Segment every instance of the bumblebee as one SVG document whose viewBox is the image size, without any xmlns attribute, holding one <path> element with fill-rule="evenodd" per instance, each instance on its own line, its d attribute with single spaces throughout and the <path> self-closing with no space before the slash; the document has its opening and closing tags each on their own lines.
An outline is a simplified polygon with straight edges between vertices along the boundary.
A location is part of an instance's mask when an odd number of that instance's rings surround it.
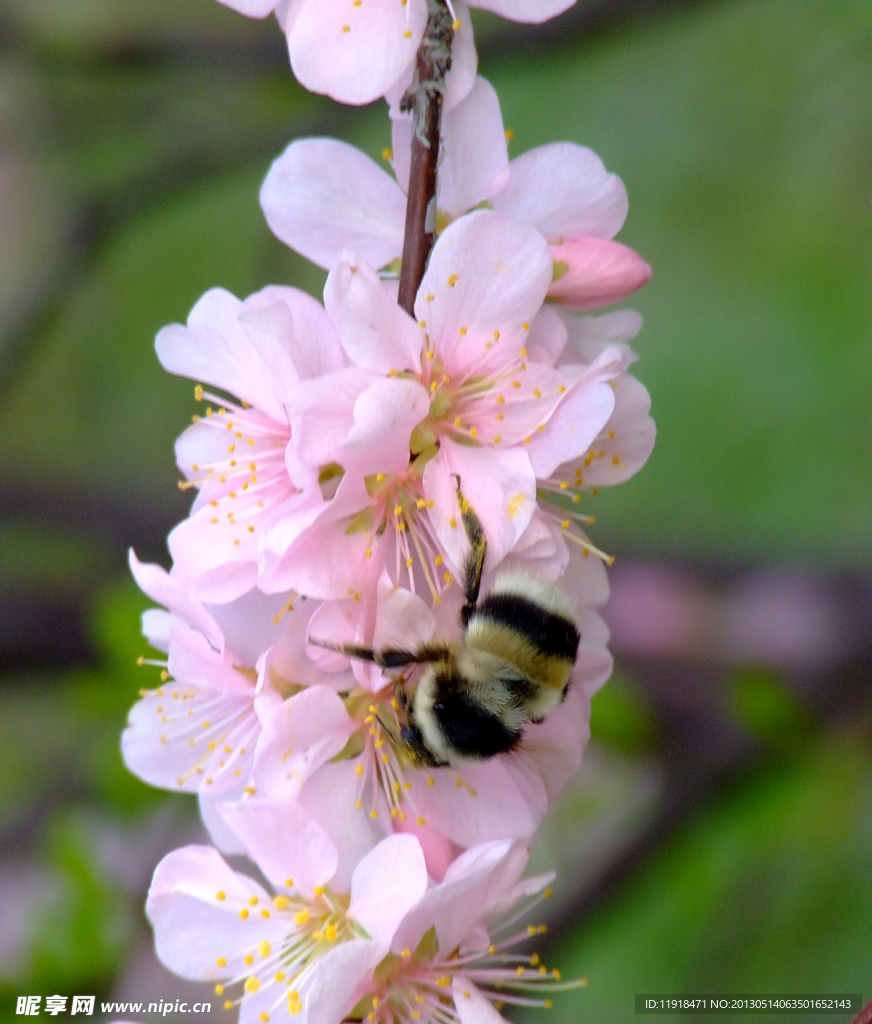
<svg viewBox="0 0 872 1024">
<path fill-rule="evenodd" d="M 565 699 L 580 640 L 569 599 L 549 583 L 526 573 L 509 572 L 499 576 L 486 596 L 478 602 L 487 545 L 480 520 L 461 492 L 457 482 L 462 520 L 471 548 L 463 573 L 465 600 L 459 615 L 463 633 L 460 643 L 430 642 L 411 650 L 389 648 L 378 651 L 357 645 L 330 645 L 311 642 L 336 650 L 347 657 L 369 661 L 386 670 L 421 665 L 427 666 L 411 697 L 400 681 L 395 690 L 400 713 L 400 739 L 410 761 L 420 766 L 455 766 L 482 761 L 518 748 L 526 722 L 537 723 Z"/>
</svg>

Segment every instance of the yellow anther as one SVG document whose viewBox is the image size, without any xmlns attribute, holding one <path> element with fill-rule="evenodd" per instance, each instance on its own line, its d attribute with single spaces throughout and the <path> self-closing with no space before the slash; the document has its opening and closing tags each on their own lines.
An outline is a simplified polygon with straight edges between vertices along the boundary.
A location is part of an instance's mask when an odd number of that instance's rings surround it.
<svg viewBox="0 0 872 1024">
<path fill-rule="evenodd" d="M 224 990 L 224 986 L 220 983 L 215 985 L 214 990 L 217 995 L 223 994 Z"/>
<path fill-rule="evenodd" d="M 273 903 L 276 908 L 280 910 L 286 909 L 290 904 L 289 898 L 283 895 L 278 895 L 273 898 Z"/>
<path fill-rule="evenodd" d="M 325 934 L 327 941 L 332 943 L 336 941 L 337 935 L 336 927 L 330 922 L 325 929 Z"/>
<path fill-rule="evenodd" d="M 254 955 L 249 954 L 244 957 L 244 961 L 245 965 L 250 966 L 254 961 Z"/>
<path fill-rule="evenodd" d="M 257 895 L 252 895 L 248 901 L 250 906 L 256 906 L 259 901 Z"/>
<path fill-rule="evenodd" d="M 227 966 L 227 962 L 226 958 L 222 957 L 218 957 L 216 961 L 216 965 L 223 968 Z"/>
<path fill-rule="evenodd" d="M 286 975 L 284 971 L 279 971 L 274 975 L 274 980 L 276 983 L 280 983 L 285 980 Z"/>
<path fill-rule="evenodd" d="M 243 921 L 249 917 L 249 910 L 244 907 L 239 911 L 239 916 Z"/>
<path fill-rule="evenodd" d="M 309 910 L 304 908 L 304 909 L 295 914 L 293 920 L 296 925 L 301 926 L 307 923 L 311 916 Z"/>
<path fill-rule="evenodd" d="M 260 986 L 260 980 L 255 976 L 251 976 L 245 980 L 244 989 L 251 994 L 257 992 Z"/>
<path fill-rule="evenodd" d="M 223 890 L 219 890 L 216 894 L 216 898 L 218 901 L 222 901 L 226 899 L 226 894 Z"/>
<path fill-rule="evenodd" d="M 393 154 L 391 149 L 385 148 L 382 152 L 382 156 L 383 160 L 390 162 L 393 158 Z"/>
<path fill-rule="evenodd" d="M 459 280 L 459 276 L 457 274 L 453 274 L 448 277 L 447 283 L 449 287 L 454 287 Z"/>
<path fill-rule="evenodd" d="M 294 879 L 292 878 L 286 878 L 284 883 L 285 887 L 290 888 L 294 887 Z"/>
<path fill-rule="evenodd" d="M 271 952 L 271 947 L 270 943 L 265 939 L 258 947 L 258 952 L 261 957 L 265 958 L 269 956 Z"/>
</svg>

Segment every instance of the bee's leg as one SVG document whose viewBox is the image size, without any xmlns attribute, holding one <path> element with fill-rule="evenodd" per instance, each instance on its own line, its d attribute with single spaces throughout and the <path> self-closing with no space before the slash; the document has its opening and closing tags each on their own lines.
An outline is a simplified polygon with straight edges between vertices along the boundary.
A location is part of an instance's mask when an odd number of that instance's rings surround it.
<svg viewBox="0 0 872 1024">
<path fill-rule="evenodd" d="M 380 651 L 353 644 L 335 644 L 310 638 L 309 642 L 316 646 L 339 653 L 348 658 L 372 662 L 382 669 L 389 669 L 403 667 L 409 665 L 444 660 L 447 655 L 447 649 L 444 645 L 434 644 L 423 645 L 414 651 L 396 648 L 387 648 Z"/>
<path fill-rule="evenodd" d="M 482 525 L 475 511 L 465 498 L 461 490 L 460 480 L 457 476 L 457 492 L 463 524 L 471 549 L 466 561 L 463 572 L 463 582 L 465 594 L 465 601 L 460 614 L 462 624 L 465 629 L 478 601 L 487 548 L 487 544 Z"/>
</svg>

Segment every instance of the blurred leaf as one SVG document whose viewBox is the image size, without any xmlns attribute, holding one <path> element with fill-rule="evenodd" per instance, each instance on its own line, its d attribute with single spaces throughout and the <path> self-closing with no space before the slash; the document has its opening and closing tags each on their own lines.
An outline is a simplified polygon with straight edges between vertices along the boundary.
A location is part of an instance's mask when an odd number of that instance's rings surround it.
<svg viewBox="0 0 872 1024">
<path fill-rule="evenodd" d="M 614 673 L 605 686 L 594 695 L 591 706 L 591 736 L 619 750 L 629 754 L 643 753 L 650 750 L 655 743 L 656 723 L 644 691 L 636 684 L 618 670 Z"/>
<path fill-rule="evenodd" d="M 811 718 L 801 707 L 778 676 L 765 670 L 749 670 L 738 675 L 733 682 L 729 695 L 731 710 L 734 716 L 746 729 L 759 738 L 781 746 L 794 743 L 811 727 Z"/>
<path fill-rule="evenodd" d="M 193 383 L 166 374 L 158 364 L 153 347 L 154 333 L 167 322 L 184 321 L 197 298 L 210 287 L 223 286 L 242 296 L 273 280 L 284 282 L 297 262 L 269 235 L 258 206 L 257 190 L 265 168 L 223 178 L 126 226 L 101 256 L 88 279 L 74 293 L 38 343 L 26 380 L 9 395 L 0 412 L 0 427 L 6 440 L 0 462 L 9 482 L 37 480 L 42 486 L 72 484 L 106 493 L 122 488 L 128 500 L 143 500 L 168 507 L 185 508 L 178 494 L 172 452 L 175 438 L 187 424 L 194 409 Z M 306 280 L 316 287 L 323 274 L 314 269 Z"/>
<path fill-rule="evenodd" d="M 641 546 L 648 550 L 776 558 L 791 555 L 850 562 L 872 558 L 868 513 L 872 500 L 872 349 L 872 7 L 864 0 L 822 5 L 814 0 L 766 1 L 692 5 L 659 21 L 648 20 L 591 44 L 571 38 L 545 62 L 540 53 L 497 55 L 481 67 L 500 93 L 506 124 L 516 132 L 514 153 L 564 137 L 592 146 L 627 183 L 632 208 L 622 240 L 638 249 L 654 266 L 654 279 L 631 303 L 646 313 L 646 325 L 637 342 L 643 361 L 633 369 L 651 391 L 659 438 L 649 466 L 627 485 L 604 492 L 590 503 L 599 520 L 594 539 L 613 552 Z"/>
<path fill-rule="evenodd" d="M 590 988 L 556 997 L 555 1006 L 561 1020 L 636 1024 L 634 993 L 798 993 L 869 992 L 869 950 L 872 939 L 872 767 L 868 737 L 860 732 L 831 738 L 805 752 L 795 763 L 762 773 L 688 826 L 609 906 L 562 940 L 548 958 L 567 978 L 589 976 Z M 727 1015 L 719 1020 L 761 1024 L 769 1017 Z M 845 1014 L 814 1017 L 823 1024 L 844 1023 Z M 682 1024 L 688 1017 L 665 1015 L 656 1018 L 664 1024 Z M 534 1016 L 517 1014 L 517 1020 L 534 1021 Z"/>
<path fill-rule="evenodd" d="M 101 869 L 100 860 L 87 818 L 72 810 L 58 815 L 52 824 L 48 841 L 48 862 L 51 897 L 38 908 L 32 920 L 29 984 L 37 991 L 66 994 L 72 991 L 106 993 L 125 956 L 126 942 L 133 922 L 125 897 Z"/>
<path fill-rule="evenodd" d="M 92 541 L 33 522 L 7 521 L 0 518 L 0 578 L 6 591 L 35 590 L 39 587 L 43 592 L 80 591 L 106 571 L 108 561 L 104 551 Z"/>
</svg>

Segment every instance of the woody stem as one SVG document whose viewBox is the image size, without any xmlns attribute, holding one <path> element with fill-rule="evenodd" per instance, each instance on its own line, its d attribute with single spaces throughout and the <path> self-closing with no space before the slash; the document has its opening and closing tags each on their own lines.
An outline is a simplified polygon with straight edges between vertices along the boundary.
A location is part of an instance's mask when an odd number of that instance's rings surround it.
<svg viewBox="0 0 872 1024">
<path fill-rule="evenodd" d="M 445 76 L 451 65 L 451 49 L 454 33 L 453 19 L 444 0 L 427 0 L 428 20 L 423 39 L 418 51 L 413 82 L 401 100 L 401 110 L 412 113 L 413 132 L 401 275 L 399 285 L 398 304 L 410 314 L 414 316 L 414 302 L 435 239 L 436 219 L 436 185 Z"/>
</svg>

